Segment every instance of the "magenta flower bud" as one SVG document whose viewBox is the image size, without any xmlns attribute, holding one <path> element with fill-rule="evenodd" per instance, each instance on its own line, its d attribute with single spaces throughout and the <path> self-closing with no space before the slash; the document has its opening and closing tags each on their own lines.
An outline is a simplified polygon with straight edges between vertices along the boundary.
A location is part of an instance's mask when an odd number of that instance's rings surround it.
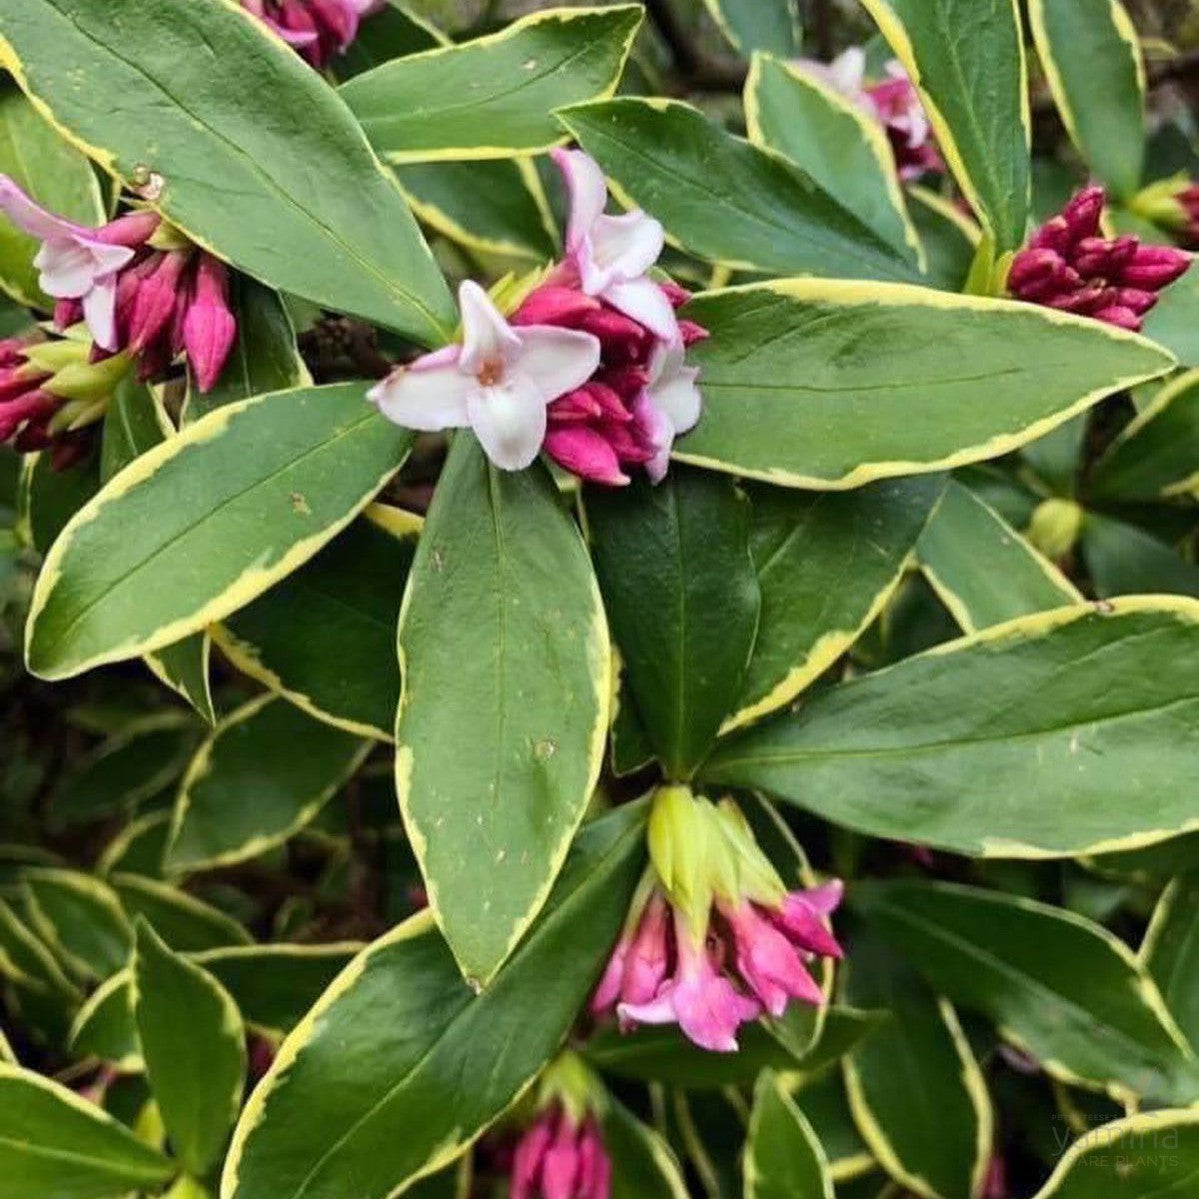
<svg viewBox="0 0 1199 1199">
<path fill-rule="evenodd" d="M 224 264 L 207 254 L 202 254 L 197 268 L 193 295 L 187 306 L 182 325 L 182 339 L 184 348 L 201 392 L 207 392 L 214 386 L 221 373 L 236 338 L 236 320 L 228 305 L 228 272 Z"/>
<path fill-rule="evenodd" d="M 1083 238 L 1099 234 L 1102 215 L 1106 202 L 1106 192 L 1101 186 L 1092 185 L 1077 193 L 1067 205 L 1062 214 L 1072 242 L 1076 243 Z"/>
<path fill-rule="evenodd" d="M 1116 299 L 1119 305 L 1130 310 L 1137 315 L 1143 315 L 1152 309 L 1158 301 L 1157 293 L 1150 291 L 1126 287 L 1118 288 Z"/>
<path fill-rule="evenodd" d="M 54 307 L 52 320 L 55 330 L 62 331 L 69 328 L 82 320 L 84 315 L 82 302 L 77 298 L 57 300 Z"/>
<path fill-rule="evenodd" d="M 530 292 L 511 319 L 511 324 L 515 326 L 542 325 L 554 325 L 570 328 L 580 328 L 583 321 L 591 314 L 600 310 L 601 302 L 576 288 L 550 284 L 546 284 Z"/>
<path fill-rule="evenodd" d="M 118 218 L 97 230 L 95 234 L 96 240 L 111 245 L 123 246 L 134 250 L 143 246 L 158 229 L 161 223 L 161 217 L 156 213 L 147 210 L 134 212 Z"/>
<path fill-rule="evenodd" d="M 142 352 L 168 326 L 174 312 L 184 271 L 188 264 L 190 252 L 185 251 L 158 252 L 157 266 L 141 280 L 133 299 L 129 319 L 129 348 L 135 352 Z"/>
<path fill-rule="evenodd" d="M 0 403 L 0 442 L 7 442 L 26 424 L 38 425 L 56 412 L 61 404 L 62 400 L 39 388 L 35 387 L 11 399 Z M 42 448 L 49 440 L 45 434 L 45 441 L 27 448 Z M 27 447 L 18 443 L 17 448 L 24 451 Z"/>
<path fill-rule="evenodd" d="M 0 369 L 18 365 L 25 362 L 24 343 L 15 338 L 0 339 Z"/>
<path fill-rule="evenodd" d="M 778 1017 L 782 1015 L 792 997 L 819 1007 L 824 1001 L 823 993 L 805 968 L 796 948 L 778 928 L 762 915 L 753 903 L 744 902 L 737 906 L 722 905 L 721 910 L 733 931 L 736 949 L 736 963 L 738 972 L 771 1015 Z"/>
<path fill-rule="evenodd" d="M 680 308 L 690 301 L 692 293 L 672 280 L 663 280 L 658 282 L 658 285 L 665 294 L 672 307 L 676 309 Z"/>
<path fill-rule="evenodd" d="M 518 1143 L 514 1154 L 510 1182 L 510 1199 L 610 1199 L 611 1165 L 597 1120 L 590 1113 L 577 1122 L 559 1101 L 543 1110 Z"/>
<path fill-rule="evenodd" d="M 710 334 L 708 330 L 694 321 L 684 319 L 679 321 L 679 328 L 684 347 L 689 347 L 708 338 Z"/>
<path fill-rule="evenodd" d="M 627 1003 L 643 1003 L 651 1001 L 657 993 L 667 975 L 670 959 L 670 922 L 669 907 L 662 892 L 655 892 L 648 902 L 628 953 L 624 968 L 620 1000 Z"/>
<path fill-rule="evenodd" d="M 546 453 L 562 467 L 586 481 L 608 486 L 624 486 L 630 482 L 629 476 L 624 473 L 616 453 L 609 441 L 599 432 L 585 424 L 571 424 L 559 427 L 551 427 L 546 434 L 543 446 Z"/>
<path fill-rule="evenodd" d="M 1072 260 L 1074 268 L 1085 277 L 1105 276 L 1114 277 L 1135 258 L 1139 244 L 1135 237 L 1125 236 L 1108 241 L 1100 237 L 1087 237 L 1080 240 L 1074 249 Z"/>
<path fill-rule="evenodd" d="M 1191 256 L 1183 251 L 1167 246 L 1141 246 L 1133 259 L 1121 272 L 1120 282 L 1131 287 L 1158 292 L 1175 281 L 1188 270 L 1191 264 Z"/>
<path fill-rule="evenodd" d="M 806 952 L 836 959 L 843 958 L 843 950 L 827 926 L 826 920 L 839 905 L 843 894 L 843 885 L 838 879 L 823 886 L 809 890 L 791 892 L 785 898 L 780 908 L 766 912 L 776 926 L 786 934 L 793 944 Z"/>
<path fill-rule="evenodd" d="M 1042 300 L 1049 296 L 1076 287 L 1080 277 L 1067 264 L 1057 251 L 1046 248 L 1031 248 L 1018 253 L 1013 260 L 1008 277 L 1008 287 L 1013 295 L 1026 300 Z"/>
<path fill-rule="evenodd" d="M 1130 308 L 1116 304 L 1100 309 L 1092 314 L 1096 319 L 1117 327 L 1133 332 L 1139 331 L 1142 326 L 1142 317 Z"/>
</svg>

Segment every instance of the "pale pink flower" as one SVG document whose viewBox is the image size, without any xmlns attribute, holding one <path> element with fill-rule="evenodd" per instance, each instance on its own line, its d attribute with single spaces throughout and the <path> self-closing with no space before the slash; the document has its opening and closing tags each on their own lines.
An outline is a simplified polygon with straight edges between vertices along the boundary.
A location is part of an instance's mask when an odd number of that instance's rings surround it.
<svg viewBox="0 0 1199 1199">
<path fill-rule="evenodd" d="M 430 431 L 471 427 L 492 462 L 505 470 L 519 470 L 531 464 L 541 448 L 547 428 L 546 405 L 582 385 L 595 373 L 600 361 L 600 343 L 594 336 L 580 331 L 537 325 L 514 327 L 507 322 L 480 285 L 468 280 L 461 285 L 459 297 L 463 323 L 463 342 L 428 354 L 394 371 L 367 394 L 393 422 L 413 429 Z"/>
</svg>

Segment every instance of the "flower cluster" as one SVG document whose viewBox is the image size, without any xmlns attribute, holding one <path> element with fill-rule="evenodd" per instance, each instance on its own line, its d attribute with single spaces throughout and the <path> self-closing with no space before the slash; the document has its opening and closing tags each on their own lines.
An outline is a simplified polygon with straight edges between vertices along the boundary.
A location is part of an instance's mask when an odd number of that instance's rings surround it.
<svg viewBox="0 0 1199 1199">
<path fill-rule="evenodd" d="M 356 38 L 361 20 L 383 6 L 384 0 L 240 0 L 241 6 L 262 21 L 317 69 L 321 69 L 335 56 L 344 52 Z"/>
<path fill-rule="evenodd" d="M 866 84 L 866 53 L 861 47 L 850 47 L 830 64 L 808 59 L 797 60 L 795 66 L 854 103 L 882 126 L 890 142 L 901 178 L 908 182 L 928 172 L 944 172 L 945 165 L 936 145 L 928 118 L 916 88 L 900 62 L 893 60 L 885 66 L 886 78 L 872 84 Z"/>
<path fill-rule="evenodd" d="M 609 1199 L 611 1188 L 611 1163 L 606 1150 L 596 1109 L 602 1098 L 599 1086 L 576 1055 L 565 1051 L 547 1068 L 539 1084 L 539 1113 L 516 1144 L 511 1167 L 510 1199 Z"/>
<path fill-rule="evenodd" d="M 581 151 L 557 151 L 554 157 L 565 177 L 571 201 L 565 256 L 524 298 L 508 321 L 478 284 L 468 281 L 460 287 L 463 343 L 428 354 L 393 372 L 368 395 L 392 421 L 419 430 L 471 427 L 491 459 L 503 469 L 523 469 L 542 451 L 581 479 L 608 485 L 628 484 L 630 470 L 643 467 L 656 483 L 665 475 L 674 440 L 698 422 L 702 404 L 695 368 L 685 365 L 686 348 L 707 335 L 705 330 L 675 313 L 691 297 L 682 287 L 649 276 L 665 244 L 661 225 L 641 212 L 606 215 L 607 187 L 598 165 Z"/>
<path fill-rule="evenodd" d="M 1104 238 L 1100 224 L 1107 197 L 1102 187 L 1090 186 L 1073 197 L 1061 214 L 1052 218 L 1033 235 L 1028 247 L 1014 256 L 1007 279 L 1008 291 L 1018 299 L 1093 318 L 1127 330 L 1140 331 L 1144 317 L 1157 302 L 1159 292 L 1180 277 L 1190 267 L 1190 256 L 1170 246 L 1143 245 L 1134 235 Z"/>
<path fill-rule="evenodd" d="M 103 416 L 115 387 L 127 373 L 131 365 L 127 355 L 112 355 L 99 362 L 90 362 L 91 346 L 87 341 L 63 340 L 28 342 L 16 339 L 0 339 L 0 444 L 8 443 L 21 453 L 50 449 L 54 468 L 63 469 L 76 462 L 87 449 L 86 431 Z"/>
<path fill-rule="evenodd" d="M 590 1006 L 596 1016 L 614 1012 L 625 1029 L 642 1024 L 676 1024 L 699 1047 L 723 1053 L 737 1050 L 736 1029 L 766 1012 L 780 1017 L 792 999 L 820 1006 L 825 996 L 805 965 L 815 955 L 840 959 L 841 949 L 826 924 L 841 900 L 842 886 L 837 880 L 811 890 L 788 891 L 758 845 L 742 813 L 730 799 L 714 804 L 694 796 L 685 786 L 660 788 L 654 799 L 649 832 L 651 865 Z"/>
<path fill-rule="evenodd" d="M 236 336 L 236 322 L 229 305 L 229 276 L 224 264 L 192 244 L 154 212 L 138 210 L 96 228 L 77 225 L 41 208 L 8 177 L 0 174 L 0 208 L 16 226 L 43 243 L 35 259 L 41 289 L 56 300 L 54 323 L 60 331 L 84 320 L 99 352 L 126 351 L 138 359 L 140 379 L 159 378 L 180 354 L 185 354 L 201 391 L 209 391 L 221 373 Z"/>
</svg>

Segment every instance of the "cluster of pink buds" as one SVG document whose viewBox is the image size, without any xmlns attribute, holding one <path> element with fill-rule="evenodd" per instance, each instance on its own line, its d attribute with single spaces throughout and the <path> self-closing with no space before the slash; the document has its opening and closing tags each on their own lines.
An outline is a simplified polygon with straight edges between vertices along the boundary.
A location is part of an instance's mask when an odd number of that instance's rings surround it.
<svg viewBox="0 0 1199 1199">
<path fill-rule="evenodd" d="M 1088 317 L 1131 331 L 1140 331 L 1145 314 L 1157 303 L 1158 293 L 1181 276 L 1190 267 L 1190 255 L 1172 247 L 1142 244 L 1134 235 L 1105 238 L 1100 227 L 1107 194 L 1101 186 L 1090 186 L 1073 197 L 1061 214 L 1052 218 L 1033 235 L 1028 247 L 1014 256 L 1007 279 L 1008 290 L 1017 299 Z"/>
<path fill-rule="evenodd" d="M 293 47 L 315 68 L 321 69 L 335 56 L 344 52 L 356 38 L 361 20 L 382 7 L 385 0 L 240 0 L 241 6 L 262 21 L 283 40 Z"/>
<path fill-rule="evenodd" d="M 815 955 L 839 959 L 843 953 L 828 927 L 828 918 L 841 901 L 842 887 L 838 880 L 810 890 L 789 891 L 758 845 L 742 813 L 730 799 L 715 804 L 693 795 L 687 787 L 667 786 L 655 793 L 649 828 L 650 866 L 590 1007 L 595 1016 L 615 1012 L 624 1030 L 643 1024 L 676 1024 L 691 1041 L 708 1051 L 735 1052 L 737 1028 L 765 1013 L 780 1017 L 793 999 L 819 1006 L 826 997 L 806 966 Z"/>
<path fill-rule="evenodd" d="M 20 453 L 50 450 L 52 466 L 65 470 L 87 452 L 91 427 L 104 415 L 115 388 L 131 367 L 126 355 L 114 355 L 93 363 L 90 342 L 67 339 L 30 342 L 15 339 L 0 340 L 0 444 L 9 443 Z"/>
<path fill-rule="evenodd" d="M 77 225 L 41 208 L 8 177 L 0 174 L 0 210 L 19 228 L 42 243 L 35 260 L 42 290 L 55 299 L 54 325 L 61 330 L 85 320 L 98 352 L 127 352 L 138 359 L 141 379 L 159 378 L 180 354 L 186 355 L 200 390 L 209 391 L 221 373 L 236 336 L 236 322 L 229 305 L 229 278 L 224 264 L 196 247 L 155 213 L 139 209 L 97 228 Z"/>
<path fill-rule="evenodd" d="M 795 66 L 854 103 L 883 127 L 892 148 L 901 179 L 909 182 L 928 172 L 945 172 L 945 164 L 935 142 L 930 123 L 916 88 L 900 62 L 893 60 L 885 66 L 886 78 L 868 85 L 865 78 L 866 54 L 862 47 L 850 47 L 830 64 L 808 59 L 797 60 Z"/>
<path fill-rule="evenodd" d="M 686 348 L 708 335 L 701 327 L 676 315 L 690 297 L 684 289 L 648 275 L 662 251 L 665 236 L 659 223 L 641 212 L 606 215 L 607 187 L 597 163 L 579 151 L 554 152 L 572 198 L 565 258 L 521 297 L 509 319 L 477 284 L 467 281 L 460 290 L 463 342 L 424 356 L 395 371 L 368 395 L 393 422 L 419 430 L 471 427 L 491 460 L 505 470 L 523 469 L 542 451 L 565 469 L 585 480 L 606 485 L 627 485 L 630 469 L 643 468 L 655 483 L 665 476 L 673 443 L 699 420 L 702 404 L 695 368 L 685 365 Z"/>
<path fill-rule="evenodd" d="M 611 1168 L 596 1109 L 603 1100 L 602 1090 L 575 1054 L 566 1051 L 551 1063 L 540 1080 L 538 1097 L 539 1113 L 517 1141 L 511 1167 L 510 1199 L 609 1199 L 611 1188 Z"/>
</svg>

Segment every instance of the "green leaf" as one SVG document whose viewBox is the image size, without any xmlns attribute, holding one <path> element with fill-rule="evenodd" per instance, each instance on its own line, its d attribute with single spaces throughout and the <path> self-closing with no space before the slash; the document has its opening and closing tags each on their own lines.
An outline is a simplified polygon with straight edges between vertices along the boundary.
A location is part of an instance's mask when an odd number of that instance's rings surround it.
<svg viewBox="0 0 1199 1199">
<path fill-rule="evenodd" d="M 5 1131 L 0 1140 L 0 1199 L 22 1199 L 53 1195 L 55 1199 L 114 1199 L 132 1190 L 151 1189 L 171 1178 L 175 1168 L 165 1157 L 135 1138 L 133 1134 L 98 1107 L 50 1079 L 12 1065 L 0 1064 L 0 1125 Z"/>
<path fill-rule="evenodd" d="M 1182 558 L 1174 547 L 1130 523 L 1088 512 L 1085 517 L 1082 530 L 1081 549 L 1096 594 L 1105 598 L 1133 593 L 1171 593 L 1199 598 L 1199 566 Z"/>
<path fill-rule="evenodd" d="M 133 990 L 130 971 L 126 969 L 104 981 L 87 999 L 77 1013 L 70 1032 L 69 1048 L 78 1058 L 93 1056 L 127 1073 L 139 1072 L 144 1069 L 133 1006 Z"/>
<path fill-rule="evenodd" d="M 73 142 L 122 181 L 150 180 L 154 206 L 189 236 L 262 282 L 393 329 L 426 345 L 444 343 L 455 325 L 452 298 L 396 185 L 375 157 L 345 104 L 307 64 L 232 0 L 195 5 L 191 0 L 11 0 L 0 15 L 0 33 L 19 84 Z"/>
<path fill-rule="evenodd" d="M 98 180 L 87 157 L 62 138 L 17 88 L 7 80 L 0 87 L 0 172 L 9 176 L 41 205 L 73 222 L 86 225 L 99 225 L 106 217 Z M 32 262 L 41 243 L 6 221 L 0 222 L 0 288 L 24 306 L 48 311 L 54 303 L 38 287 L 38 272 Z"/>
<path fill-rule="evenodd" d="M 799 53 L 802 37 L 797 0 L 703 0 L 706 6 L 729 43 L 746 57 L 756 51 L 764 51 L 783 57 L 794 57 Z"/>
<path fill-rule="evenodd" d="M 2 1030 L 0 1030 L 0 1064 L 5 1063 L 15 1065 L 17 1064 L 16 1055 Z"/>
<path fill-rule="evenodd" d="M 853 488 L 884 477 L 936 471 L 998 456 L 1039 437 L 1109 394 L 1169 371 L 1174 361 L 1150 342 L 1096 322 L 1029 305 L 895 285 L 799 279 L 705 293 L 686 306 L 685 315 L 710 329 L 711 338 L 691 350 L 706 404 L 699 425 L 676 445 L 674 458 L 779 484 L 820 490 Z"/>
<path fill-rule="evenodd" d="M 142 918 L 174 950 L 180 952 L 194 952 L 228 946 L 249 944 L 251 939 L 247 931 L 227 914 L 178 888 L 133 874 L 112 873 L 108 880 L 130 919 Z"/>
<path fill-rule="evenodd" d="M 106 483 L 137 458 L 176 433 L 158 397 L 131 376 L 127 376 L 115 393 L 105 418 L 100 465 L 101 481 Z M 209 675 L 210 639 L 206 632 L 195 634 L 145 657 L 146 664 L 154 675 L 189 702 L 208 724 L 216 722 Z"/>
<path fill-rule="evenodd" d="M 1149 974 L 1157 984 L 1167 1006 L 1193 1048 L 1199 1047 L 1199 870 L 1192 869 L 1175 877 L 1161 895 L 1139 956 Z"/>
<path fill-rule="evenodd" d="M 751 547 L 762 594 L 762 614 L 745 684 L 737 708 L 724 727 L 737 728 L 788 704 L 846 652 L 889 600 L 945 483 L 941 476 L 923 479 L 884 481 L 844 493 L 814 493 L 752 485 Z"/>
<path fill-rule="evenodd" d="M 162 860 L 169 832 L 171 814 L 169 810 L 151 810 L 127 823 L 107 845 L 97 860 L 96 872 L 103 875 L 118 871 L 158 879 L 162 878 Z"/>
<path fill-rule="evenodd" d="M 537 171 L 529 160 L 443 161 L 396 167 L 396 176 L 412 209 L 426 225 L 471 251 L 543 261 L 553 258 L 558 250 L 557 233 Z"/>
<path fill-rule="evenodd" d="M 307 1011 L 362 947 L 354 942 L 319 945 L 293 945 L 277 943 L 269 945 L 233 946 L 186 955 L 230 992 L 247 1025 L 264 1036 L 280 1039 L 297 1026 Z M 71 1034 L 72 1049 L 81 1056 L 90 1053 L 128 1069 L 142 1069 L 133 1008 L 131 973 L 127 968 L 102 983 L 79 1010 Z"/>
<path fill-rule="evenodd" d="M 775 1074 L 767 1070 L 757 1081 L 743 1164 L 745 1199 L 833 1199 L 833 1186 L 826 1157 L 810 1123 Z"/>
<path fill-rule="evenodd" d="M 830 1070 L 811 1080 L 806 1076 L 795 1096 L 796 1102 L 810 1123 L 828 1159 L 830 1174 L 836 1183 L 859 1177 L 875 1168 L 875 1160 L 856 1126 L 850 1108 L 841 1070 Z"/>
<path fill-rule="evenodd" d="M 1148 501 L 1189 496 L 1199 490 L 1199 371 L 1192 370 L 1180 375 L 1161 388 L 1151 401 L 1124 429 L 1094 466 L 1089 480 L 1093 494 L 1104 499 L 1122 501 Z"/>
<path fill-rule="evenodd" d="M 606 608 L 636 708 L 670 779 L 687 779 L 708 752 L 723 721 L 740 694 L 757 628 L 761 598 L 749 544 L 750 505 L 729 478 L 677 468 L 656 488 L 643 481 L 622 489 L 588 489 L 585 504 L 594 560 Z"/>
<path fill-rule="evenodd" d="M 845 1060 L 844 1071 L 853 1118 L 875 1157 L 901 1186 L 929 1199 L 971 1199 L 980 1192 L 990 1161 L 994 1120 L 986 1083 L 952 1006 L 932 993 L 915 973 L 874 936 L 855 936 L 845 995 L 850 1003 L 886 1009 L 891 1017 Z"/>
<path fill-rule="evenodd" d="M 1010 526 L 986 502 L 961 483 L 951 480 L 936 510 L 920 538 L 916 553 L 925 576 L 964 632 L 971 633 L 996 624 L 1082 601 L 1082 596 L 1068 579 Z"/>
<path fill-rule="evenodd" d="M 489 159 L 545 150 L 566 140 L 552 110 L 613 94 L 643 14 L 639 4 L 614 7 L 545 10 L 516 21 L 499 33 L 393 60 L 346 83 L 339 91 L 378 152 L 391 162 L 473 158 Z"/>
<path fill-rule="evenodd" d="M 214 387 L 206 393 L 200 392 L 192 375 L 188 375 L 188 388 L 181 415 L 182 426 L 193 424 L 211 411 L 235 402 L 271 392 L 311 385 L 312 380 L 297 347 L 295 329 L 279 293 L 245 276 L 235 274 L 230 281 L 230 303 L 237 316 L 237 335 L 224 368 Z"/>
<path fill-rule="evenodd" d="M 285 841 L 310 821 L 359 767 L 370 746 L 355 735 L 316 721 L 290 704 L 267 694 L 250 701 L 222 721 L 194 758 L 181 784 L 164 863 L 169 872 L 187 873 L 248 860 Z"/>
<path fill-rule="evenodd" d="M 383 1199 L 451 1161 L 517 1098 L 559 1046 L 596 981 L 602 960 L 618 933 L 643 863 L 644 807 L 639 805 L 620 809 L 583 831 L 542 918 L 490 987 L 478 995 L 460 979 L 456 963 L 425 912 L 413 918 L 365 950 L 334 983 L 287 1041 L 244 1111 L 223 1173 L 221 1199 L 342 1199 L 350 1176 L 358 1199 Z"/>
<path fill-rule="evenodd" d="M 590 1038 L 586 1046 L 587 1059 L 601 1072 L 614 1077 L 668 1085 L 690 1091 L 718 1090 L 725 1087 L 751 1085 L 763 1069 L 794 1070 L 800 1065 L 795 1055 L 761 1023 L 742 1026 L 738 1034 L 739 1050 L 734 1053 L 714 1053 L 698 1048 L 675 1027 L 644 1027 L 627 1034 L 621 1032 L 614 1026 L 601 1029 Z"/>
<path fill-rule="evenodd" d="M 972 207 L 994 237 L 999 254 L 1017 249 L 1024 243 L 1030 206 L 1029 115 L 1026 66 L 1018 12 L 1012 0 L 862 0 L 918 89 L 942 152 Z"/>
<path fill-rule="evenodd" d="M 128 723 L 124 731 L 106 741 L 75 764 L 53 797 L 50 814 L 52 828 L 65 828 L 104 819 L 122 810 L 132 812 L 144 801 L 158 794 L 178 778 L 195 744 L 195 729 L 179 721 L 173 713 Z"/>
<path fill-rule="evenodd" d="M 1182 366 L 1199 368 L 1199 270 L 1189 270 L 1182 277 L 1163 292 L 1155 306 L 1145 318 L 1144 335 L 1154 340 L 1175 354 Z"/>
<path fill-rule="evenodd" d="M 31 671 L 54 680 L 169 645 L 242 607 L 309 559 L 362 509 L 405 458 L 413 434 L 390 423 L 364 397 L 360 382 L 274 393 L 226 406 L 145 454 L 118 475 L 73 518 L 48 555 L 34 593 L 26 646 Z"/>
<path fill-rule="evenodd" d="M 644 1124 L 617 1101 L 609 1100 L 602 1114 L 602 1135 L 612 1166 L 610 1199 L 688 1199 L 688 1191 L 677 1161 L 669 1145 L 657 1132 Z"/>
<path fill-rule="evenodd" d="M 102 980 L 122 969 L 128 959 L 133 942 L 133 931 L 116 894 L 106 883 L 80 872 L 38 866 L 24 871 L 27 902 L 33 927 L 52 948 L 72 972 L 82 977 Z"/>
<path fill-rule="evenodd" d="M 63 471 L 54 471 L 52 464 L 52 454 L 46 453 L 25 456 L 22 462 L 18 507 L 17 531 L 22 541 L 44 555 L 73 515 L 97 492 L 100 486 L 100 454 L 93 449 L 81 462 Z"/>
<path fill-rule="evenodd" d="M 220 648 L 238 668 L 320 720 L 362 736 L 391 740 L 400 692 L 400 674 L 395 645 L 397 620 L 421 521 L 401 510 L 374 504 L 311 561 L 225 621 L 214 633 Z"/>
<path fill-rule="evenodd" d="M 1199 638 L 1199 604 L 1172 597 L 1134 597 L 1095 605 L 1081 605 L 1018 620 L 941 647 L 816 695 L 795 714 L 781 717 L 722 743 L 700 773 L 705 782 L 765 791 L 815 812 L 832 822 L 890 840 L 916 842 L 981 857 L 1056 857 L 1146 845 L 1196 827 L 1193 796 L 1184 781 L 1199 731 L 1199 707 L 1189 666 Z"/>
<path fill-rule="evenodd" d="M 907 210 L 892 150 L 882 127 L 875 118 L 819 80 L 779 60 L 760 54 L 754 56 L 745 91 L 745 105 L 750 141 L 761 148 L 781 153 L 848 209 L 900 257 L 914 264 L 920 260 L 922 248 Z"/>
<path fill-rule="evenodd" d="M 971 219 L 938 194 L 917 186 L 907 188 L 908 212 L 923 248 L 929 285 L 953 292 L 963 291 L 982 233 Z"/>
<path fill-rule="evenodd" d="M 1189 1111 L 1151 1111 L 1086 1131 L 1062 1158 L 1055 1172 L 1035 1199 L 1163 1199 L 1190 1194 L 1199 1171 L 1199 1112 Z"/>
<path fill-rule="evenodd" d="M 33 933 L 26 922 L 20 919 L 7 902 L 0 900 L 0 975 L 28 989 L 58 996 L 68 1003 L 78 1000 L 79 994 L 75 985 L 65 974 L 53 955 Z"/>
<path fill-rule="evenodd" d="M 1115 1098 L 1139 1096 L 1153 1102 L 1190 1101 L 1199 1078 L 1195 1060 L 1150 977 L 1126 946 L 1103 928 L 1067 911 L 1002 893 L 943 883 L 873 881 L 857 885 L 853 898 L 875 927 L 934 988 L 956 1003 L 980 1011 L 997 1024 L 1005 1038 L 1027 1051 L 1055 1078 L 1107 1089 Z"/>
<path fill-rule="evenodd" d="M 567 109 L 557 115 L 613 180 L 624 197 L 661 221 L 669 235 L 692 254 L 732 266 L 773 272 L 911 281 L 919 277 L 918 271 L 838 200 L 779 154 L 767 152 L 734 136 L 690 106 L 673 101 L 621 98 Z"/>
<path fill-rule="evenodd" d="M 1144 100 L 1145 76 L 1139 39 L 1121 0 L 1029 0 L 1028 10 L 1032 33 L 1053 97 L 1069 133 L 1091 173 L 1110 188 L 1117 199 L 1129 201 L 1141 187 L 1146 147 Z"/>
<path fill-rule="evenodd" d="M 247 1068 L 244 1028 L 236 1004 L 220 984 L 202 968 L 173 952 L 144 922 L 138 926 L 134 967 L 134 1015 L 151 1088 L 174 1152 L 186 1169 L 196 1176 L 203 1176 L 219 1156 L 240 1109 Z"/>
<path fill-rule="evenodd" d="M 599 595 L 583 543 L 544 467 L 509 473 L 492 468 L 472 434 L 456 436 L 421 536 L 400 620 L 398 637 L 404 688 L 397 719 L 396 786 L 410 838 L 424 875 L 431 905 L 465 976 L 485 985 L 503 963 L 544 903 L 595 787 L 603 755 L 611 689 L 609 640 Z"/>
</svg>

